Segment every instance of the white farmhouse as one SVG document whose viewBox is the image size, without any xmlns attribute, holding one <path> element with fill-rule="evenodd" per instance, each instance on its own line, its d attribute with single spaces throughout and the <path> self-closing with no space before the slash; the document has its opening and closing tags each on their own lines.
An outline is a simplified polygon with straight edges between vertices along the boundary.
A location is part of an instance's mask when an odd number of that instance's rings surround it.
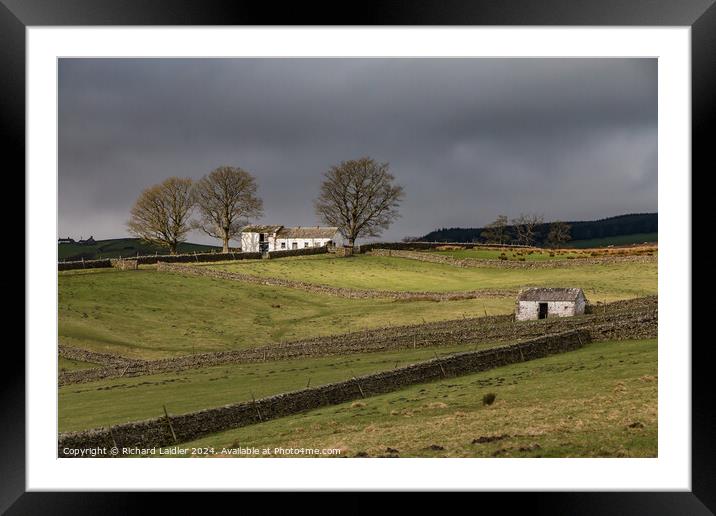
<svg viewBox="0 0 716 516">
<path fill-rule="evenodd" d="M 285 227 L 281 225 L 254 225 L 243 228 L 241 236 L 241 248 L 243 252 L 267 252 L 285 250 L 292 250 L 330 245 L 340 245 L 342 238 L 337 227 L 316 226 L 298 227 Z"/>
<path fill-rule="evenodd" d="M 586 298 L 582 289 L 578 288 L 526 288 L 519 291 L 516 306 L 516 319 L 520 321 L 538 319 L 544 319 L 550 317 L 563 317 L 584 314 L 586 303 Z"/>
</svg>

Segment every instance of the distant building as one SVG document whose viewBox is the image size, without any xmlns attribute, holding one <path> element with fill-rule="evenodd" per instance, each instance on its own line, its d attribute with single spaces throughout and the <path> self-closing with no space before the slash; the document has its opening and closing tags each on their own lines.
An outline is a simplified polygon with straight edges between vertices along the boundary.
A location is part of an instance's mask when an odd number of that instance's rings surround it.
<svg viewBox="0 0 716 516">
<path fill-rule="evenodd" d="M 243 228 L 241 236 L 241 247 L 243 252 L 266 252 L 327 246 L 328 245 L 339 245 L 341 237 L 337 227 L 316 226 L 298 227 L 285 227 L 281 225 L 254 225 Z"/>
<path fill-rule="evenodd" d="M 70 244 L 75 243 L 74 239 L 70 238 L 71 237 L 67 237 L 65 238 L 59 238 L 58 240 L 58 244 Z"/>
<path fill-rule="evenodd" d="M 584 314 L 586 303 L 586 298 L 582 289 L 578 288 L 525 288 L 519 292 L 516 305 L 516 319 L 520 321 L 539 319 L 544 319 L 550 317 L 565 317 Z"/>
</svg>

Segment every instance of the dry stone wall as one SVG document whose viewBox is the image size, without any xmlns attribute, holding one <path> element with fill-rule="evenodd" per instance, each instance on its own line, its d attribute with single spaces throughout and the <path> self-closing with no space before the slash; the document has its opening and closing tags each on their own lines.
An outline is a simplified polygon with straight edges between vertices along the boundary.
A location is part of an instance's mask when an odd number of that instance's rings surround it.
<svg viewBox="0 0 716 516">
<path fill-rule="evenodd" d="M 569 259 L 561 259 L 537 261 L 522 261 L 491 259 L 476 259 L 466 258 L 462 259 L 442 254 L 417 251 L 385 249 L 372 249 L 369 254 L 376 256 L 384 256 L 404 258 L 433 263 L 443 264 L 466 268 L 481 267 L 493 267 L 517 269 L 558 268 L 577 267 L 587 265 L 599 265 L 625 263 L 655 263 L 658 257 L 646 255 L 598 257 L 589 257 Z"/>
<path fill-rule="evenodd" d="M 102 259 L 98 260 L 86 260 L 67 262 L 58 262 L 58 271 L 62 271 L 82 269 L 107 268 L 112 267 L 111 260 L 107 259 Z"/>
<path fill-rule="evenodd" d="M 329 253 L 329 248 L 326 246 L 321 246 L 319 247 L 313 247 L 294 249 L 278 250 L 272 251 L 268 253 L 269 258 L 279 258 L 283 257 L 304 256 L 323 254 Z"/>
<path fill-rule="evenodd" d="M 58 347 L 58 352 L 59 356 L 70 360 L 75 360 L 85 362 L 98 364 L 106 366 L 116 366 L 125 367 L 131 364 L 138 365 L 147 361 L 132 359 L 115 354 L 96 352 L 92 351 L 60 344 Z"/>
<path fill-rule="evenodd" d="M 372 251 L 377 249 L 394 250 L 429 250 L 441 247 L 450 246 L 457 246 L 468 249 L 477 248 L 521 249 L 530 248 L 530 246 L 510 244 L 495 244 L 473 243 L 451 242 L 384 242 L 382 243 L 376 243 L 362 244 L 355 247 L 362 253 Z"/>
<path fill-rule="evenodd" d="M 138 270 L 138 261 L 135 259 L 118 259 L 116 260 L 111 260 L 112 267 L 116 268 L 120 270 Z"/>
<path fill-rule="evenodd" d="M 535 337 L 567 331 L 587 330 L 594 340 L 619 340 L 656 337 L 658 333 L 658 303 L 656 297 L 647 297 L 595 306 L 591 314 L 566 318 L 559 318 L 531 321 L 515 322 L 512 315 L 460 319 L 413 325 L 388 327 L 275 344 L 242 350 L 197 354 L 181 357 L 124 364 L 108 367 L 64 372 L 59 375 L 59 385 L 65 385 L 90 382 L 110 378 L 139 376 L 236 363 L 246 363 L 371 352 L 390 350 L 455 345 L 482 342 L 503 342 Z"/>
<path fill-rule="evenodd" d="M 244 260 L 251 259 L 261 259 L 261 253 L 256 253 L 230 252 L 228 253 L 202 253 L 174 255 L 141 256 L 136 259 L 140 265 L 148 265 L 160 263 L 200 263 L 224 261 Z"/>
<path fill-rule="evenodd" d="M 63 457 L 75 457 L 83 450 L 105 450 L 107 454 L 98 456 L 121 456 L 124 448 L 158 448 L 189 441 L 217 432 L 245 426 L 318 408 L 394 391 L 412 385 L 491 369 L 497 367 L 544 357 L 577 349 L 590 341 L 590 333 L 584 330 L 577 330 L 533 339 L 523 342 L 488 350 L 460 353 L 378 373 L 361 376 L 350 380 L 281 394 L 253 401 L 234 404 L 176 416 L 164 417 L 86 431 L 60 434 L 58 442 L 58 456 Z M 111 454 L 111 448 L 119 449 L 116 455 Z"/>
<path fill-rule="evenodd" d="M 157 264 L 157 271 L 181 273 L 196 276 L 202 276 L 225 280 L 232 280 L 261 285 L 284 287 L 298 289 L 313 293 L 356 299 L 379 298 L 386 298 L 400 300 L 418 300 L 444 301 L 466 299 L 504 297 L 516 294 L 517 290 L 501 289 L 487 289 L 472 291 L 450 292 L 364 290 L 330 286 L 280 278 L 256 276 L 237 272 L 231 272 L 203 267 L 197 267 L 169 264 L 161 262 Z"/>
<path fill-rule="evenodd" d="M 65 262 L 58 262 L 58 271 L 94 268 L 107 268 L 115 266 L 123 269 L 121 262 L 134 262 L 138 265 L 148 265 L 160 263 L 202 263 L 254 259 L 262 259 L 262 253 L 256 252 L 230 252 L 226 253 L 201 253 L 170 255 L 157 255 L 141 256 L 112 259 L 88 260 Z M 324 254 L 328 252 L 326 246 L 293 250 L 282 250 L 269 252 L 269 257 L 276 258 L 307 255 Z"/>
</svg>

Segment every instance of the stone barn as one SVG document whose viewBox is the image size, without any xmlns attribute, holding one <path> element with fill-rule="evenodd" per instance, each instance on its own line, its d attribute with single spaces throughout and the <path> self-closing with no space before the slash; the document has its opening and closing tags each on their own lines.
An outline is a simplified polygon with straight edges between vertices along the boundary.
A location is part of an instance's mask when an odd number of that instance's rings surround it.
<svg viewBox="0 0 716 516">
<path fill-rule="evenodd" d="M 565 317 L 584 314 L 587 300 L 582 289 L 578 288 L 526 288 L 519 291 L 516 306 L 516 320 L 522 321 L 526 320 L 543 319 L 550 317 Z"/>
</svg>

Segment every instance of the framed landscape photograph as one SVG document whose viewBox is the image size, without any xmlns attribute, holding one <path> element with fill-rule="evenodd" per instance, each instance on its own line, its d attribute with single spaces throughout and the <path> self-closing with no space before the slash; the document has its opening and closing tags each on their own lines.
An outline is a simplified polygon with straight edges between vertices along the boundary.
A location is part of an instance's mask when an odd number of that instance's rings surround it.
<svg viewBox="0 0 716 516">
<path fill-rule="evenodd" d="M 691 343 L 691 169 L 704 166 L 707 122 L 696 124 L 713 103 L 715 8 L 694 0 L 677 12 L 614 8 L 608 16 L 591 4 L 563 6 L 563 19 L 526 9 L 507 11 L 478 2 L 419 10 L 385 7 L 379 21 L 365 18 L 288 21 L 259 12 L 222 19 L 221 9 L 185 18 L 186 11 L 96 9 L 54 17 L 42 2 L 6 6 L 8 126 L 27 169 L 27 290 L 25 380 L 14 387 L 6 441 L 26 444 L 7 448 L 9 514 L 75 507 L 68 491 L 547 491 L 572 513 L 586 510 L 708 514 L 713 507 L 713 445 L 707 440 L 714 416 L 709 388 L 696 389 L 706 360 Z M 94 495 L 87 511 L 116 507 L 116 497 Z M 141 503 L 126 495 L 122 513 Z"/>
</svg>

